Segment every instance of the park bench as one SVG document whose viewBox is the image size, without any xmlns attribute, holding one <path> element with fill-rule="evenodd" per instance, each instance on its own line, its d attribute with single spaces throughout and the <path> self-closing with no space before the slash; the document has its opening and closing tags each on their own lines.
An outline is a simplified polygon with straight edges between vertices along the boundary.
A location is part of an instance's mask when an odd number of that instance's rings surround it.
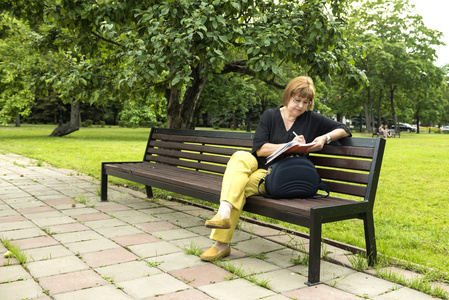
<svg viewBox="0 0 449 300">
<path fill-rule="evenodd" d="M 373 265 L 377 255 L 373 215 L 373 209 L 385 145 L 385 139 L 355 138 L 345 138 L 325 146 L 322 151 L 310 154 L 309 158 L 314 162 L 321 177 L 330 189 L 331 193 L 328 198 L 308 199 L 270 199 L 259 196 L 248 197 L 244 207 L 245 211 L 310 228 L 308 285 L 318 284 L 320 280 L 320 272 L 322 224 L 349 219 L 363 219 L 367 255 L 369 259 L 369 265 Z M 152 187 L 158 188 L 195 198 L 219 204 L 222 178 L 229 157 L 237 150 L 251 151 L 254 133 L 168 129 L 152 128 L 143 159 L 137 162 L 103 162 L 101 172 L 101 201 L 107 201 L 107 192 L 108 176 L 118 177 L 145 185 L 147 196 L 153 198 Z"/>
</svg>

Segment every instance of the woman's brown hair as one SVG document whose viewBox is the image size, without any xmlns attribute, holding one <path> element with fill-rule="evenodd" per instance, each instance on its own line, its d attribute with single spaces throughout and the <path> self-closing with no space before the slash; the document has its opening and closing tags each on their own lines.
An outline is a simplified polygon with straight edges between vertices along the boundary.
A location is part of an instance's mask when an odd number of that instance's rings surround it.
<svg viewBox="0 0 449 300">
<path fill-rule="evenodd" d="M 315 94 L 315 90 L 313 81 L 310 77 L 306 76 L 300 76 L 291 80 L 287 85 L 283 93 L 282 102 L 285 107 L 293 96 L 297 95 L 301 98 L 308 99 L 310 102 L 306 110 L 313 110 Z"/>
</svg>

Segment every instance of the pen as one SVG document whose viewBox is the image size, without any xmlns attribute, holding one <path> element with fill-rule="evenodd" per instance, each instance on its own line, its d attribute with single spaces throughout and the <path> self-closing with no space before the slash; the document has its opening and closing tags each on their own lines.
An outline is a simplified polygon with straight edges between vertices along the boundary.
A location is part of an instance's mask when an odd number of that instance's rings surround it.
<svg viewBox="0 0 449 300">
<path fill-rule="evenodd" d="M 298 137 L 298 136 L 293 130 L 293 134 L 296 136 L 294 137 Z"/>
</svg>

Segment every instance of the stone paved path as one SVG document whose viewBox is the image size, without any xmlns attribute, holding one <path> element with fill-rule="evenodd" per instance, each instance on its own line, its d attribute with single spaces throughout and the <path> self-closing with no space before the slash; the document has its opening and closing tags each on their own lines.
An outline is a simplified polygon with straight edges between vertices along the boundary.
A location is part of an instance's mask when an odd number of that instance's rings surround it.
<svg viewBox="0 0 449 300">
<path fill-rule="evenodd" d="M 306 286 L 307 267 L 293 264 L 290 260 L 305 256 L 297 250 L 307 249 L 307 240 L 278 230 L 242 221 L 234 237 L 232 254 L 222 267 L 201 261 L 198 256 L 187 254 L 185 249 L 206 248 L 212 244 L 208 237 L 210 231 L 203 226 L 205 219 L 213 216 L 214 212 L 208 209 L 173 201 L 161 200 L 149 201 L 143 193 L 110 185 L 110 202 L 99 202 L 99 182 L 75 171 L 37 165 L 36 161 L 14 154 L 0 155 L 0 238 L 18 247 L 27 260 L 26 268 L 15 258 L 3 258 L 6 247 L 0 243 L 0 300 L 23 299 L 87 299 L 104 300 L 137 299 L 243 299 L 311 299 L 315 300 L 364 299 L 384 300 L 393 299 L 436 299 L 428 295 L 376 277 L 374 270 L 358 272 L 350 268 L 349 253 L 328 245 L 329 257 L 333 262 L 322 261 L 322 284 L 311 287 Z M 240 276 L 228 272 L 229 267 L 239 271 Z M 415 274 L 404 274 L 404 276 L 418 276 Z"/>
</svg>

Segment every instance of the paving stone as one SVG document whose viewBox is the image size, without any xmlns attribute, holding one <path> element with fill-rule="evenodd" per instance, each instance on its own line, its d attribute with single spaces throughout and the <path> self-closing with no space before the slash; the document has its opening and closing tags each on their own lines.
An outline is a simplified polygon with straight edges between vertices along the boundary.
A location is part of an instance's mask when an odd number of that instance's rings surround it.
<svg viewBox="0 0 449 300">
<path fill-rule="evenodd" d="M 0 284 L 0 294 L 1 299 L 6 299 L 10 300 L 17 299 L 28 299 L 41 297 L 46 295 L 42 292 L 41 286 L 31 279 L 27 279 L 29 280 L 12 282 L 10 283 Z"/>
<path fill-rule="evenodd" d="M 298 274 L 285 269 L 262 273 L 254 276 L 254 278 L 260 282 L 267 282 L 268 286 L 269 286 L 270 290 L 277 292 L 282 292 L 302 288 L 308 286 L 304 283 L 307 282 L 307 277 L 302 276 Z"/>
<path fill-rule="evenodd" d="M 59 245 L 59 242 L 54 239 L 53 237 L 47 236 L 39 236 L 41 237 L 37 237 L 19 240 L 14 241 L 14 245 L 15 244 L 22 250 L 50 246 L 55 245 Z"/>
<path fill-rule="evenodd" d="M 6 231 L 22 229 L 33 228 L 36 226 L 31 222 L 27 220 L 25 221 L 2 223 L 0 232 L 4 232 Z"/>
<path fill-rule="evenodd" d="M 156 262 L 161 263 L 158 268 L 166 272 L 174 270 L 182 269 L 195 266 L 204 265 L 205 263 L 197 256 L 182 252 L 175 253 L 154 257 L 148 259 L 149 262 Z"/>
<path fill-rule="evenodd" d="M 118 204 L 116 203 L 110 202 L 104 203 L 104 202 L 100 205 L 99 203 L 96 207 L 99 211 L 108 212 L 112 212 L 125 210 L 129 210 L 133 211 L 135 210 L 131 210 L 130 207 L 123 205 Z"/>
<path fill-rule="evenodd" d="M 154 207 L 144 209 L 140 209 L 139 211 L 146 214 L 156 217 L 159 217 L 160 215 L 173 212 L 173 209 L 167 207 L 163 207 L 155 205 Z"/>
<path fill-rule="evenodd" d="M 253 258 L 247 257 L 245 258 L 237 259 L 228 261 L 230 265 L 231 264 L 237 268 L 240 268 L 244 273 L 246 275 L 256 274 L 264 272 L 268 272 L 281 269 L 279 267 L 275 265 L 256 258 Z"/>
<path fill-rule="evenodd" d="M 133 280 L 121 282 L 119 286 L 123 287 L 124 291 L 132 297 L 136 299 L 144 299 L 158 295 L 168 294 L 184 290 L 191 289 L 188 285 L 177 279 L 167 274 L 163 273 Z"/>
<path fill-rule="evenodd" d="M 94 231 L 90 230 L 86 230 L 84 231 L 80 231 L 67 233 L 55 234 L 52 236 L 57 240 L 64 244 L 72 243 L 90 240 L 103 238 L 101 235 Z"/>
<path fill-rule="evenodd" d="M 283 248 L 283 249 L 278 250 L 270 252 L 265 254 L 266 258 L 265 261 L 270 262 L 280 267 L 285 268 L 295 266 L 294 262 L 291 261 L 291 259 L 298 259 L 299 256 L 302 257 L 305 255 L 303 253 L 292 249 Z"/>
<path fill-rule="evenodd" d="M 412 288 L 403 287 L 376 297 L 373 297 L 372 300 L 401 300 L 405 299 L 410 300 L 431 300 L 436 298 L 421 292 L 411 289 Z"/>
<path fill-rule="evenodd" d="M 29 273 L 20 265 L 14 265 L 10 266 L 0 266 L 0 284 L 12 281 L 17 281 L 22 280 L 31 279 L 31 277 Z"/>
<path fill-rule="evenodd" d="M 213 241 L 206 237 L 200 236 L 197 236 L 188 238 L 182 239 L 169 241 L 173 244 L 176 245 L 180 248 L 184 249 L 185 248 L 189 248 L 193 246 L 197 247 L 202 249 L 206 247 L 208 248 L 214 244 L 214 241 Z"/>
<path fill-rule="evenodd" d="M 52 226 L 54 225 L 69 224 L 75 223 L 75 221 L 73 218 L 66 216 L 63 216 L 59 217 L 50 218 L 36 219 L 32 221 L 37 224 L 40 228 Z"/>
<path fill-rule="evenodd" d="M 61 217 L 68 217 L 59 211 L 53 208 L 52 210 L 49 210 L 42 212 L 30 214 L 28 217 L 29 219 L 35 221 L 41 219 L 47 219 Z"/>
<path fill-rule="evenodd" d="M 100 220 L 84 222 L 84 225 L 93 229 L 98 229 L 112 227 L 124 226 L 127 225 L 125 222 L 115 219 L 108 219 L 106 220 Z"/>
<path fill-rule="evenodd" d="M 85 263 L 75 256 L 64 256 L 66 257 L 54 258 L 50 259 L 41 261 L 33 262 L 28 263 L 28 268 L 32 276 L 38 278 L 45 277 L 78 271 L 85 270 L 89 268 Z"/>
<path fill-rule="evenodd" d="M 79 242 L 65 244 L 65 246 L 71 250 L 72 252 L 82 254 L 93 252 L 110 249 L 121 247 L 119 245 L 108 239 L 102 237 L 97 239 Z"/>
<path fill-rule="evenodd" d="M 206 264 L 175 270 L 169 271 L 168 273 L 183 281 L 193 287 L 197 287 L 207 285 L 224 281 L 234 275 L 230 272 L 225 270 L 211 263 L 206 263 Z"/>
<path fill-rule="evenodd" d="M 363 273 L 359 272 L 355 272 L 345 277 L 341 280 L 336 283 L 335 287 L 341 290 L 358 295 L 369 297 L 374 297 L 385 293 L 394 289 L 402 287 L 401 285 L 383 280 L 379 278 Z"/>
<path fill-rule="evenodd" d="M 151 232 L 150 233 L 161 231 L 175 229 L 179 228 L 179 227 L 171 223 L 164 221 L 158 221 L 160 222 L 156 222 L 144 223 L 136 224 L 136 228 L 137 227 L 147 232 Z"/>
<path fill-rule="evenodd" d="M 50 232 L 55 233 L 62 233 L 78 231 L 86 230 L 90 230 L 90 228 L 82 224 L 78 223 L 69 223 L 71 224 L 67 224 L 50 226 L 49 227 Z"/>
<path fill-rule="evenodd" d="M 220 299 L 226 300 L 230 299 L 237 300 L 248 300 L 264 298 L 266 297 L 275 295 L 275 293 L 269 290 L 249 282 L 243 279 L 235 279 L 237 280 L 226 281 L 208 285 L 198 287 L 198 289 L 206 293 L 215 299 L 222 300 Z"/>
<path fill-rule="evenodd" d="M 10 223 L 17 222 L 26 221 L 28 220 L 24 217 L 18 214 L 9 216 L 1 217 L 0 218 L 0 223 Z"/>
<path fill-rule="evenodd" d="M 94 208 L 87 207 L 83 207 L 81 208 L 74 208 L 63 210 L 61 212 L 71 217 L 80 216 L 78 215 L 96 214 L 100 211 Z"/>
<path fill-rule="evenodd" d="M 146 261 L 131 261 L 107 266 L 103 266 L 95 269 L 95 271 L 102 275 L 105 278 L 114 283 L 119 285 L 119 283 L 123 281 L 127 281 L 139 278 L 146 277 L 162 273 L 162 271 L 156 267 L 152 267 L 148 265 Z"/>
<path fill-rule="evenodd" d="M 100 228 L 96 229 L 97 232 L 104 236 L 108 238 L 113 238 L 121 236 L 125 236 L 130 235 L 143 233 L 141 232 L 143 231 L 131 225 L 125 225 L 123 226 L 112 227 Z"/>
<path fill-rule="evenodd" d="M 80 215 L 77 215 L 72 218 L 76 219 L 79 222 L 84 222 L 100 220 L 111 219 L 112 217 L 107 214 L 99 212 L 95 213 L 92 213 Z"/>
<path fill-rule="evenodd" d="M 44 290 L 48 290 L 50 295 L 60 294 L 61 293 L 73 291 L 108 284 L 108 282 L 95 272 L 91 270 L 85 270 L 81 271 L 47 277 L 39 278 L 39 283 L 43 288 Z"/>
<path fill-rule="evenodd" d="M 164 241 L 158 241 L 160 242 L 149 243 L 137 245 L 129 246 L 128 248 L 134 253 L 140 257 L 145 258 L 153 257 L 179 252 L 183 252 L 183 249 L 179 248 L 172 244 Z"/>
<path fill-rule="evenodd" d="M 308 252 L 309 246 L 309 240 L 305 238 L 289 234 L 285 234 L 283 235 L 269 236 L 265 239 L 270 240 L 279 244 L 287 246 L 290 248 L 300 251 Z"/>
<path fill-rule="evenodd" d="M 235 230 L 233 235 L 232 240 L 233 243 L 237 243 L 239 242 L 248 240 L 256 238 L 255 237 L 255 236 L 251 234 L 241 230 L 236 229 L 238 230 Z M 210 230 L 209 228 L 209 232 L 210 234 Z"/>
<path fill-rule="evenodd" d="M 138 257 L 132 253 L 123 248 L 114 248 L 116 249 L 111 249 L 100 251 L 87 253 L 82 255 L 82 259 L 90 266 L 94 268 L 98 267 L 136 260 Z"/>
<path fill-rule="evenodd" d="M 250 254 L 255 254 L 266 253 L 271 251 L 278 250 L 283 248 L 282 246 L 276 243 L 275 243 L 258 237 L 253 239 L 245 241 L 239 242 L 233 247 L 243 252 Z"/>
<path fill-rule="evenodd" d="M 74 254 L 62 245 L 55 245 L 53 246 L 43 247 L 39 248 L 29 249 L 26 252 L 28 256 L 29 256 L 31 261 L 37 261 L 50 259 L 54 258 L 67 256 L 72 255 Z"/>
<path fill-rule="evenodd" d="M 205 300 L 214 299 L 207 295 L 201 292 L 202 291 L 195 290 L 189 289 L 191 290 L 185 290 L 177 292 L 170 294 L 159 296 L 157 296 L 153 298 L 149 298 L 149 299 L 162 300 L 176 300 L 180 299 L 185 300 Z"/>
<path fill-rule="evenodd" d="M 91 299 L 100 300 L 130 300 L 134 299 L 116 287 L 112 285 L 105 285 L 105 286 L 90 288 L 76 291 L 54 295 L 53 298 L 56 300 L 93 300 Z"/>
<path fill-rule="evenodd" d="M 198 235 L 192 232 L 185 229 L 173 229 L 171 230 L 161 231 L 152 233 L 152 235 L 156 236 L 161 239 L 167 241 L 183 239 L 195 237 L 199 236 Z"/>
<path fill-rule="evenodd" d="M 13 230 L 4 232 L 0 232 L 0 236 L 14 241 L 15 240 L 19 240 L 37 237 L 41 236 L 45 236 L 48 234 L 36 227 L 33 228 L 17 230 Z"/>
<path fill-rule="evenodd" d="M 139 233 L 137 234 L 129 235 L 113 237 L 111 239 L 121 246 L 129 246 L 143 244 L 155 242 L 159 242 L 161 240 L 149 234 L 143 233 Z"/>
<path fill-rule="evenodd" d="M 281 293 L 284 295 L 292 299 L 303 299 L 324 300 L 357 300 L 364 299 L 355 295 L 323 284 L 313 286 L 299 289 Z"/>
<path fill-rule="evenodd" d="M 136 224 L 141 223 L 158 221 L 158 218 L 152 216 L 139 211 L 131 210 L 123 210 L 121 211 L 117 211 L 109 212 L 110 215 L 121 220 L 131 224 Z"/>
</svg>

